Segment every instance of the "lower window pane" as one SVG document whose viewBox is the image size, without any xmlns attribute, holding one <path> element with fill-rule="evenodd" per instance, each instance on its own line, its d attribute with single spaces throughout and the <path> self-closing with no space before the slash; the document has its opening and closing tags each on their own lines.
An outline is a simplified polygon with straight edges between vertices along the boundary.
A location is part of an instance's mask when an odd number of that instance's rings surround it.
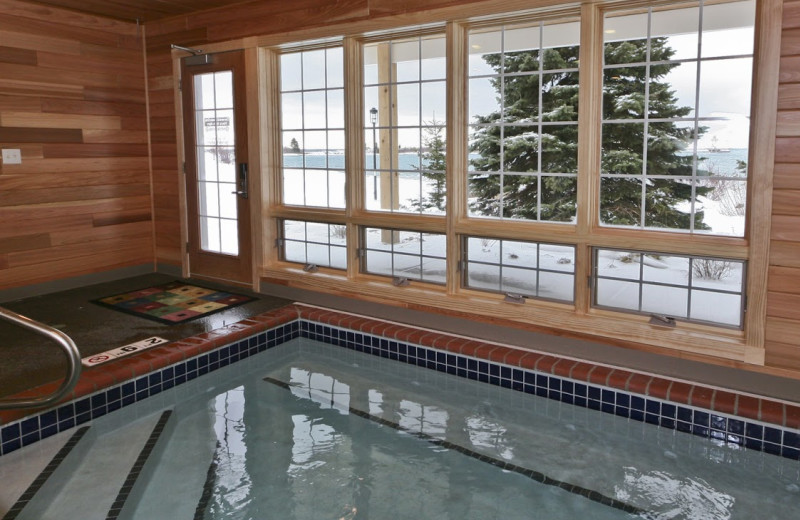
<svg viewBox="0 0 800 520">
<path fill-rule="evenodd" d="M 283 245 L 281 253 L 283 261 L 341 269 L 346 269 L 346 226 L 326 223 L 284 220 L 282 226 Z"/>
<path fill-rule="evenodd" d="M 514 293 L 532 296 L 538 296 L 536 270 L 514 268 L 510 267 L 504 267 L 503 272 L 501 291 L 504 292 Z"/>
<path fill-rule="evenodd" d="M 596 300 L 596 305 L 604 307 L 611 307 L 635 311 L 639 311 L 639 284 L 637 283 L 611 279 L 597 279 Z"/>
<path fill-rule="evenodd" d="M 392 276 L 394 273 L 392 259 L 392 254 L 390 253 L 379 251 L 368 251 L 366 259 L 366 267 L 369 273 L 381 275 Z"/>
<path fill-rule="evenodd" d="M 691 318 L 695 320 L 707 321 L 716 323 L 720 323 L 737 327 L 741 326 L 741 296 L 737 294 L 729 294 L 717 293 L 699 290 L 692 291 L 691 314 Z"/>
<path fill-rule="evenodd" d="M 566 302 L 574 302 L 574 268 L 575 248 L 572 246 L 481 237 L 466 237 L 463 239 L 462 256 L 465 267 L 463 282 L 468 288 L 494 292 L 518 294 L 527 297 L 548 299 Z"/>
<path fill-rule="evenodd" d="M 440 234 L 381 228 L 364 228 L 363 236 L 364 244 L 363 250 L 365 261 L 362 269 L 371 274 L 383 275 L 440 284 L 446 283 L 446 235 Z"/>
<path fill-rule="evenodd" d="M 467 274 L 466 285 L 471 288 L 488 290 L 495 292 L 501 292 L 500 275 L 500 265 L 490 265 L 473 263 L 469 263 L 467 267 Z"/>
<path fill-rule="evenodd" d="M 643 284 L 642 289 L 642 310 L 656 314 L 661 315 L 684 318 L 688 317 L 687 305 L 688 291 L 687 289 L 656 285 Z"/>
<path fill-rule="evenodd" d="M 423 260 L 423 267 L 421 275 L 421 280 L 428 282 L 440 284 L 446 284 L 446 263 L 445 259 L 429 258 Z"/>
<path fill-rule="evenodd" d="M 574 275 L 570 274 L 558 273 L 543 271 L 539 273 L 539 281 L 538 296 L 542 298 L 565 301 L 572 301 L 574 297 Z"/>
<path fill-rule="evenodd" d="M 286 261 L 306 264 L 306 254 L 305 243 L 288 240 L 286 240 L 284 246 L 284 260 Z"/>
<path fill-rule="evenodd" d="M 744 290 L 744 275 L 745 265 L 743 261 L 717 258 L 682 256 L 651 251 L 642 251 L 595 249 L 593 255 L 595 279 L 593 301 L 596 306 L 734 327 L 742 327 L 742 301 Z"/>
</svg>

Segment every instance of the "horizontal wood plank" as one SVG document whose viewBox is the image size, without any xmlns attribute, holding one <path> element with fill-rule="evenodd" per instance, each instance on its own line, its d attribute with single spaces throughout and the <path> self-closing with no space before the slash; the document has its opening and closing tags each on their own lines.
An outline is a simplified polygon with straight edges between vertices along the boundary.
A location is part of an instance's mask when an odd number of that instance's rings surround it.
<svg viewBox="0 0 800 520">
<path fill-rule="evenodd" d="M 39 189 L 44 190 L 61 187 L 83 187 L 114 184 L 148 184 L 149 179 L 146 171 L 140 170 L 111 170 L 113 171 L 94 172 L 90 171 L 84 172 L 75 172 L 55 174 L 44 173 L 28 174 L 19 174 L 7 173 L 0 176 L 0 190 L 18 190 L 22 189 L 35 190 Z"/>
<path fill-rule="evenodd" d="M 96 143 L 90 144 L 68 145 L 57 143 L 44 145 L 44 158 L 69 158 L 92 157 L 146 157 L 148 153 L 148 147 L 146 144 L 114 143 Z"/>
<path fill-rule="evenodd" d="M 770 342 L 786 344 L 797 344 L 797 339 L 800 338 L 800 321 L 776 317 L 767 317 L 767 341 Z"/>
<path fill-rule="evenodd" d="M 780 292 L 770 292 L 767 297 L 767 315 L 771 317 L 784 318 L 800 322 L 800 294 L 795 294 Z"/>
<path fill-rule="evenodd" d="M 775 189 L 773 196 L 773 215 L 787 215 L 800 216 L 800 190 Z"/>
<path fill-rule="evenodd" d="M 0 126 L 0 142 L 17 143 L 80 143 L 84 140 L 80 129 L 42 128 L 8 127 Z"/>
<path fill-rule="evenodd" d="M 796 267 L 800 267 L 800 242 L 793 242 L 776 240 L 770 242 L 770 265 L 773 266 Z"/>
<path fill-rule="evenodd" d="M 50 7 L 22 0 L 0 0 L 0 11 L 19 17 L 49 22 L 69 27 L 78 27 L 97 31 L 110 32 L 116 34 L 136 34 L 138 30 L 137 25 L 130 20 L 122 21 L 107 17 L 81 13 L 75 10 L 67 10 Z M 83 0 L 79 3 L 83 5 Z"/>
<path fill-rule="evenodd" d="M 768 289 L 771 292 L 786 292 L 794 294 L 800 294 L 800 268 L 774 266 L 769 268 Z"/>
<path fill-rule="evenodd" d="M 101 116 L 76 114 L 57 114 L 14 112 L 0 112 L 0 126 L 11 127 L 44 128 L 79 129 L 122 129 L 121 117 L 114 115 L 105 115 Z"/>
<path fill-rule="evenodd" d="M 82 214 L 62 215 L 58 218 L 46 217 L 42 218 L 32 214 L 27 218 L 19 218 L 15 219 L 12 226 L 0 226 L 0 239 L 17 237 L 21 234 L 48 234 L 60 231 L 64 231 L 80 229 L 87 229 L 92 226 L 92 213 L 88 212 Z"/>
<path fill-rule="evenodd" d="M 45 34 L 35 34 L 13 31 L 5 29 L 0 29 L 0 41 L 5 46 L 24 50 L 54 52 L 76 55 L 80 54 L 80 45 L 78 41 L 62 38 L 57 38 L 49 36 Z"/>
<path fill-rule="evenodd" d="M 781 137 L 800 137 L 800 110 L 783 110 L 778 112 L 777 123 L 777 135 Z"/>
<path fill-rule="evenodd" d="M 771 239 L 774 240 L 794 242 L 800 242 L 800 216 L 794 215 L 773 215 L 771 229 Z"/>
<path fill-rule="evenodd" d="M 766 345 L 765 362 L 765 366 L 772 367 L 786 371 L 795 371 L 800 372 L 800 347 L 796 344 L 790 344 L 774 342 L 768 342 Z"/>
<path fill-rule="evenodd" d="M 37 65 L 37 55 L 36 51 L 11 47 L 0 46 L 0 62 L 5 63 L 32 65 Z"/>
<path fill-rule="evenodd" d="M 0 253 L 10 253 L 20 251 L 43 249 L 51 246 L 50 233 L 38 233 L 32 234 L 23 234 L 10 237 L 0 238 Z"/>
</svg>

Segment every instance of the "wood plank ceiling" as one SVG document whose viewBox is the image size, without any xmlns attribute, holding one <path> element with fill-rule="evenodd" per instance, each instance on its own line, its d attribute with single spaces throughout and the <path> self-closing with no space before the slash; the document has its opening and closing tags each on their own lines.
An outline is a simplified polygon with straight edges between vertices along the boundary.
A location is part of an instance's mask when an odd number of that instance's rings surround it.
<svg viewBox="0 0 800 520">
<path fill-rule="evenodd" d="M 114 19 L 132 22 L 137 20 L 142 23 L 158 20 L 174 16 L 187 14 L 240 3 L 246 0 L 34 0 L 29 3 L 55 7 L 64 8 L 83 13 L 101 16 Z"/>
</svg>

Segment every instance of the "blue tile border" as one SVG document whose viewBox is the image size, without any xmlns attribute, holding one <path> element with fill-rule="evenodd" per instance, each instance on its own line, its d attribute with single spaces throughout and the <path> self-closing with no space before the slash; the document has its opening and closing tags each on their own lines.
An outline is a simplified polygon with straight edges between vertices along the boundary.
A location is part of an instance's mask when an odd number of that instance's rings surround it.
<svg viewBox="0 0 800 520">
<path fill-rule="evenodd" d="M 0 429 L 0 455 L 4 455 L 60 432 L 72 428 L 236 362 L 295 338 L 301 337 L 505 388 L 615 415 L 625 418 L 711 439 L 716 443 L 760 451 L 800 461 L 800 431 L 684 405 L 646 396 L 445 351 L 362 332 L 302 319 L 298 319 L 252 336 L 60 406 L 6 425 Z"/>
<path fill-rule="evenodd" d="M 56 408 L 4 425 L 0 430 L 0 457 L 55 434 L 85 423 L 184 383 L 203 375 L 283 343 L 299 336 L 299 322 L 295 320 L 249 337 L 103 390 L 94 394 L 63 404 Z"/>
<path fill-rule="evenodd" d="M 760 422 L 638 394 L 553 375 L 394 340 L 370 334 L 301 319 L 299 332 L 302 337 L 470 379 L 619 416 L 625 418 L 711 439 L 719 444 L 751 449 L 800 461 L 800 431 Z"/>
</svg>

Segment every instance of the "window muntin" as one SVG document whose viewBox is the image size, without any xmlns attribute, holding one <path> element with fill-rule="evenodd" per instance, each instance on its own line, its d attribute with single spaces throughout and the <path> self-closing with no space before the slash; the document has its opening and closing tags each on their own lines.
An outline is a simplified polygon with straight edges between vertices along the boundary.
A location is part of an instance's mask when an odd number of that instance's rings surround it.
<svg viewBox="0 0 800 520">
<path fill-rule="evenodd" d="M 198 204 L 201 250 L 237 256 L 239 251 L 236 189 L 235 125 L 234 110 L 233 73 L 229 70 L 195 75 L 194 80 L 194 116 L 196 123 L 196 158 L 198 174 Z"/>
<path fill-rule="evenodd" d="M 282 220 L 281 225 L 281 259 L 288 262 L 299 263 L 308 266 L 326 267 L 343 270 L 347 268 L 346 233 L 346 226 L 337 224 L 318 222 L 291 220 Z"/>
<path fill-rule="evenodd" d="M 481 237 L 465 237 L 462 244 L 463 266 L 463 284 L 468 288 L 572 303 L 574 299 L 575 246 L 509 240 Z"/>
<path fill-rule="evenodd" d="M 594 287 L 593 304 L 598 307 L 629 311 L 740 328 L 743 320 L 745 262 L 731 259 L 663 254 L 655 252 L 633 251 L 595 248 L 594 253 Z"/>
<path fill-rule="evenodd" d="M 753 58 L 755 0 L 707 5 L 701 2 L 692 7 L 652 7 L 644 11 L 609 13 L 604 21 L 603 115 L 601 168 L 600 220 L 603 225 L 676 230 L 724 235 L 744 236 L 751 82 Z"/>
<path fill-rule="evenodd" d="M 641 244 L 637 246 L 644 250 L 658 250 L 662 247 L 667 247 L 655 243 L 659 241 L 658 236 L 662 236 L 670 242 L 669 248 L 673 251 L 672 257 L 676 254 L 691 255 L 718 254 L 719 248 L 715 246 L 711 246 L 712 242 L 719 239 L 710 236 L 684 243 L 681 238 L 682 234 L 678 233 L 661 234 L 645 233 L 638 233 L 642 229 L 652 230 L 665 228 L 633 226 L 623 225 L 630 229 L 609 231 L 597 230 L 592 224 L 597 222 L 598 209 L 584 221 L 585 213 L 581 212 L 580 216 L 582 225 L 575 228 L 568 228 L 574 230 L 564 235 L 557 234 L 552 226 L 538 226 L 538 220 L 530 219 L 526 222 L 515 222 L 510 225 L 514 227 L 500 231 L 503 222 L 492 222 L 490 216 L 476 214 L 474 207 L 470 206 L 476 199 L 470 194 L 469 204 L 466 211 L 461 211 L 463 206 L 457 203 L 454 208 L 459 211 L 454 220 L 448 220 L 441 228 L 447 227 L 448 233 L 478 233 L 491 237 L 492 235 L 516 238 L 524 238 L 534 236 L 555 242 L 568 241 L 576 244 L 580 254 L 577 255 L 575 268 L 578 273 L 584 273 L 593 268 L 592 262 L 593 256 L 587 253 L 592 247 L 599 248 L 619 247 L 630 246 L 641 238 Z M 484 82 L 484 94 L 480 95 L 478 90 L 481 83 L 471 81 L 482 76 L 489 77 L 501 75 L 488 65 L 480 53 L 472 44 L 475 37 L 484 32 L 490 32 L 485 21 L 475 23 L 476 28 L 466 31 L 470 38 L 469 53 L 469 69 L 465 71 L 460 64 L 449 66 L 453 70 L 462 71 L 466 75 L 465 81 L 469 82 L 469 98 L 455 100 L 467 105 L 465 109 L 471 120 L 476 115 L 485 115 L 494 112 L 502 112 L 502 105 L 496 96 L 492 95 L 494 88 L 490 82 Z M 671 85 L 680 83 L 672 78 L 677 78 L 694 64 L 695 70 L 694 77 L 696 85 L 696 68 L 701 67 L 709 67 L 716 61 L 732 60 L 739 56 L 739 51 L 752 54 L 752 44 L 753 38 L 744 38 L 733 42 L 729 41 L 723 48 L 728 49 L 727 54 L 716 50 L 708 44 L 709 38 L 713 36 L 712 32 L 709 30 L 708 23 L 703 23 L 706 30 L 702 36 L 703 41 L 702 52 L 695 49 L 691 52 L 685 50 L 692 49 L 691 45 L 675 46 L 678 51 L 667 61 L 667 65 L 677 64 L 667 76 L 667 80 Z M 618 178 L 628 180 L 621 174 L 612 174 L 603 170 L 599 172 L 595 171 L 593 164 L 600 164 L 605 157 L 606 150 L 602 149 L 599 154 L 591 157 L 581 157 L 581 159 L 588 159 L 588 164 L 592 166 L 590 182 L 582 182 L 587 179 L 583 176 L 580 188 L 582 196 L 596 196 L 601 183 L 607 183 Z M 652 127 L 657 131 L 659 124 L 675 124 L 685 133 L 693 130 L 696 124 L 714 122 L 709 118 L 702 120 L 703 115 L 699 112 L 695 112 L 695 108 L 699 106 L 695 101 L 701 97 L 699 89 L 695 94 L 695 100 L 685 105 L 690 107 L 686 121 L 682 120 L 673 121 L 650 118 L 647 124 L 656 126 Z M 354 142 L 352 151 L 365 154 L 365 165 L 368 170 L 372 164 L 372 137 L 371 132 L 373 127 L 370 123 L 369 108 L 373 108 L 371 103 L 366 102 L 358 109 L 363 110 L 364 130 L 363 145 Z M 592 127 L 588 133 L 590 138 L 596 137 L 599 145 L 601 140 L 598 134 L 604 124 L 616 123 L 620 125 L 630 125 L 628 129 L 638 130 L 637 124 L 644 125 L 644 121 L 635 120 L 631 118 L 604 122 L 602 118 L 602 110 L 597 112 L 601 119 L 593 118 L 590 122 Z M 595 291 L 581 283 L 576 288 L 575 294 L 577 298 L 576 308 L 583 309 L 589 306 L 595 305 Z M 417 227 L 413 215 L 401 214 L 390 216 L 385 216 L 386 221 L 379 223 L 382 225 L 410 229 Z M 470 190 L 470 175 L 477 175 L 473 165 L 471 170 L 466 173 L 462 171 L 468 168 L 463 168 L 461 172 L 456 171 L 455 186 L 450 186 L 452 193 L 463 193 L 462 189 Z M 353 200 L 348 199 L 348 204 L 356 205 L 354 217 L 358 224 L 364 224 L 360 210 L 365 208 L 364 203 L 368 204 L 371 191 L 370 178 L 367 173 L 365 180 L 367 185 L 361 189 L 367 193 L 367 201 L 361 200 L 361 195 Z M 729 180 L 743 195 L 746 184 L 745 177 L 738 177 L 717 175 L 713 177 L 709 176 L 696 180 L 699 186 L 703 181 L 711 185 L 711 181 L 718 182 Z M 615 13 L 610 13 L 609 9 L 619 9 L 620 3 L 614 3 L 612 8 L 601 5 L 597 7 L 599 13 L 609 13 L 605 21 L 606 29 L 610 28 L 608 24 L 617 19 L 634 14 L 631 10 L 620 12 L 619 16 Z M 585 66 L 592 70 L 603 68 L 603 64 L 594 62 L 595 56 L 603 57 L 602 49 L 596 49 L 594 45 L 603 45 L 603 43 L 592 42 L 590 52 L 586 53 L 590 61 L 580 65 L 580 69 Z M 367 62 L 363 71 L 367 87 L 378 87 L 377 70 L 377 56 L 373 68 Z M 591 324 L 596 316 L 585 316 L 581 310 L 571 317 L 576 325 L 570 330 L 584 331 L 584 324 Z M 745 258 L 745 241 L 726 241 L 731 244 L 731 252 L 726 254 L 740 258 Z M 713 316 L 702 316 L 702 309 L 695 309 L 695 313 L 692 318 L 701 321 L 705 324 L 714 324 L 718 320 Z M 686 41 L 691 41 L 693 37 L 696 48 L 699 39 L 697 30 L 694 35 L 672 34 L 668 36 L 669 41 L 682 38 Z M 588 99 L 599 102 L 602 98 L 602 92 L 598 89 L 589 93 L 581 92 L 581 100 Z M 710 158 L 703 154 L 703 146 L 698 142 L 697 149 L 701 152 L 697 158 L 693 157 L 702 166 L 692 165 L 696 172 L 702 170 L 703 157 L 707 162 Z M 739 201 L 739 194 L 733 194 L 730 205 L 731 211 L 742 212 L 744 208 Z M 655 143 L 647 144 L 646 140 L 642 139 L 638 147 L 633 149 L 641 157 L 648 153 L 647 149 Z M 369 279 L 356 276 L 341 282 L 345 284 L 352 284 L 356 286 L 365 284 Z M 749 331 L 747 335 L 737 332 L 721 331 L 722 336 L 729 337 L 741 337 L 745 341 L 750 341 Z M 757 277 L 760 271 L 758 264 L 760 260 L 757 253 L 747 253 L 753 261 L 755 270 L 751 276 Z M 636 213 L 637 218 L 641 216 L 642 206 L 647 207 L 640 198 L 637 203 L 633 205 L 632 213 Z M 605 63 L 605 69 L 617 65 L 619 69 L 640 64 L 636 63 Z M 295 210 L 276 208 L 278 215 L 296 217 Z M 460 286 L 466 286 L 460 276 L 452 274 L 447 278 L 448 284 L 456 280 L 461 280 Z M 314 211 L 300 217 L 305 218 L 320 219 L 319 212 Z M 702 303 L 702 298 L 709 295 L 699 293 L 692 296 L 697 304 Z M 658 21 L 658 16 L 654 16 L 650 22 L 652 27 L 657 27 L 660 23 L 662 27 L 666 24 Z M 481 109 L 480 104 L 474 99 L 482 97 L 488 104 L 489 108 Z M 487 45 L 488 53 L 497 53 L 502 47 L 502 41 L 493 49 Z M 456 259 L 448 259 L 448 269 L 456 270 Z M 468 165 L 475 154 L 470 154 L 467 158 L 463 157 L 455 162 L 463 164 L 465 158 Z M 648 174 L 638 174 L 634 176 L 638 181 L 644 178 L 645 182 L 649 182 Z M 726 5 L 744 5 L 749 3 L 735 1 L 722 4 L 723 9 Z M 646 19 L 651 16 L 645 7 L 638 12 Z M 362 245 L 359 251 L 362 265 L 365 257 L 366 253 Z M 751 171 L 758 175 L 762 175 L 761 168 L 751 167 Z M 470 220 L 463 220 L 463 216 L 478 217 L 484 217 L 479 222 L 474 218 Z M 458 44 L 461 36 L 460 31 L 456 31 L 454 35 L 456 39 L 455 43 Z M 618 224 L 610 224 L 601 218 L 600 223 L 606 226 L 612 225 L 621 226 Z M 477 229 L 466 229 L 470 222 L 475 223 Z M 732 45 L 743 45 L 748 45 L 745 49 L 735 49 Z M 468 124 L 467 128 L 470 132 L 470 138 L 475 126 Z M 424 229 L 431 229 L 430 220 L 424 224 Z M 623 307 L 609 307 L 604 308 L 626 311 Z M 686 292 L 675 291 L 682 299 L 686 294 Z M 639 163 L 643 168 L 648 164 L 640 158 Z M 704 7 L 706 13 L 717 4 Z M 660 13 L 665 9 L 654 8 L 653 12 Z M 351 86 L 357 88 L 365 86 L 356 83 Z M 653 2 L 653 4 L 663 6 L 664 2 Z M 647 35 L 647 22 L 645 22 L 644 34 Z M 719 147 L 725 146 L 723 142 L 716 142 Z M 515 27 L 525 25 L 515 21 Z M 405 30 L 402 35 L 407 35 L 411 31 Z M 501 121 L 497 126 L 505 125 L 505 121 Z M 738 297 L 740 302 L 744 300 L 743 295 Z M 519 173 L 510 169 L 509 174 Z M 742 271 L 746 270 L 746 264 L 742 265 Z M 498 164 L 502 163 L 502 159 L 496 159 Z M 605 38 L 610 41 L 612 37 L 607 35 Z M 666 339 L 664 343 L 669 343 L 672 339 Z M 536 319 L 533 312 L 530 319 Z M 627 333 L 620 332 L 620 338 Z M 378 126 L 377 113 L 375 127 Z M 374 155 L 376 163 L 379 155 Z M 672 227 L 665 230 L 676 231 Z M 362 173 L 353 171 L 356 176 Z M 712 297 L 720 297 L 716 294 L 711 294 Z M 366 54 L 363 61 L 368 62 Z M 362 266 L 362 272 L 368 271 Z M 639 312 L 637 303 L 635 312 Z M 586 107 L 593 106 L 587 102 Z M 706 222 L 708 219 L 708 212 L 706 212 Z M 659 31 L 652 33 L 657 36 Z M 670 32 L 661 29 L 660 32 Z M 490 171 L 485 173 L 500 173 Z M 497 228 L 497 234 L 492 230 Z M 459 269 L 464 265 L 459 263 Z M 738 325 L 728 325 L 733 328 Z M 631 326 L 638 327 L 638 319 L 637 324 Z M 565 325 L 569 329 L 572 325 Z M 681 100 L 687 97 L 682 95 Z M 457 288 L 452 287 L 455 293 Z M 699 123 L 694 123 L 696 118 Z M 640 130 L 643 135 L 645 130 Z M 511 229 L 516 230 L 511 234 Z M 509 20 L 505 16 L 503 20 Z M 721 48 L 718 44 L 715 48 Z M 648 131 L 652 130 L 648 125 Z M 548 222 L 543 219 L 539 221 Z M 359 43 L 359 47 L 364 48 Z M 387 88 L 392 89 L 387 84 Z M 724 197 L 719 197 L 720 201 Z M 355 243 L 350 246 L 355 247 Z M 601 316 L 606 314 L 601 312 Z M 738 327 L 742 327 L 741 322 Z M 378 165 L 377 170 L 381 169 Z M 365 242 L 360 240 L 361 244 Z M 644 115 L 641 119 L 645 119 Z M 577 121 L 575 123 L 577 129 Z M 338 216 L 335 220 L 339 220 Z M 679 303 L 679 307 L 683 304 Z"/>
<path fill-rule="evenodd" d="M 365 174 L 366 208 L 370 210 L 410 213 L 443 214 L 445 210 L 446 194 L 445 178 L 446 138 L 446 48 L 444 35 L 431 35 L 413 38 L 366 44 L 363 51 L 364 61 L 364 120 L 366 147 Z"/>
<path fill-rule="evenodd" d="M 570 20 L 470 30 L 469 36 L 468 108 L 469 124 L 469 216 L 556 222 L 573 222 L 577 213 L 578 99 L 580 23 Z"/>
<path fill-rule="evenodd" d="M 288 205 L 345 208 L 345 159 L 343 51 L 341 47 L 330 48 L 281 54 L 281 101 L 283 202 Z"/>
<path fill-rule="evenodd" d="M 367 273 L 388 276 L 395 278 L 413 280 L 438 284 L 446 284 L 446 235 L 413 231 L 369 227 L 363 229 L 362 242 L 362 270 Z"/>
</svg>

